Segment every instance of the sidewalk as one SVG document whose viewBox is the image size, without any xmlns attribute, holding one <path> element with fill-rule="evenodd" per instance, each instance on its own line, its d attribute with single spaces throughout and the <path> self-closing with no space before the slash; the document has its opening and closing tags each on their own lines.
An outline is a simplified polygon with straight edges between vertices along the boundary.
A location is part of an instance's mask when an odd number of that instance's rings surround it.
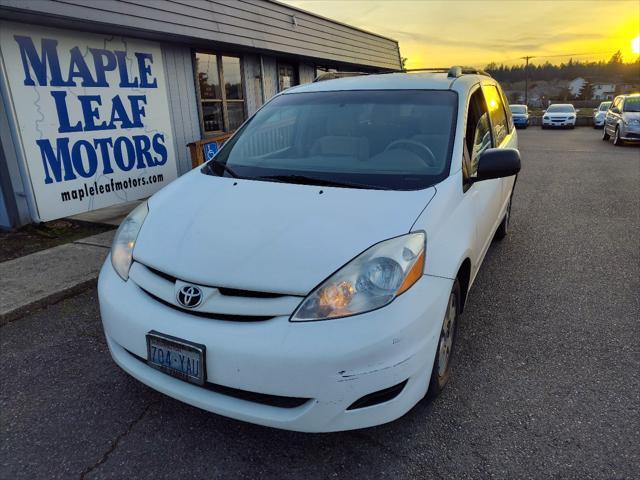
<svg viewBox="0 0 640 480">
<path fill-rule="evenodd" d="M 57 302 L 95 285 L 101 267 L 109 251 L 116 230 L 115 229 L 58 246 L 0 263 L 0 326 L 19 318 L 32 311 Z M 70 217 L 72 219 L 117 226 L 131 210 L 142 201 L 138 200 L 104 208 Z"/>
<path fill-rule="evenodd" d="M 95 284 L 100 269 L 109 251 L 115 230 L 111 230 L 103 233 L 4 262 L 0 263 L 0 326 L 20 317 L 33 310 L 52 304 L 86 289 Z"/>
</svg>

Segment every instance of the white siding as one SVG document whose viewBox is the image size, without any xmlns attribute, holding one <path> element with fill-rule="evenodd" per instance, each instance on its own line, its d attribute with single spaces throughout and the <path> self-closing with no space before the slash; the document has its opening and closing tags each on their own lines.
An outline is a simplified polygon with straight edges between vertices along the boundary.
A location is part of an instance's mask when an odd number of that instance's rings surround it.
<svg viewBox="0 0 640 480">
<path fill-rule="evenodd" d="M 277 64 L 276 58 L 270 56 L 264 55 L 262 56 L 263 64 L 263 70 L 265 89 L 265 99 L 268 100 L 278 92 Z"/>
<path fill-rule="evenodd" d="M 315 76 L 315 66 L 310 64 L 302 63 L 299 66 L 299 78 L 300 84 L 310 83 L 314 80 Z"/>
<path fill-rule="evenodd" d="M 191 48 L 167 44 L 162 46 L 164 60 L 169 106 L 177 157 L 178 173 L 183 174 L 191 169 L 191 159 L 189 151 L 186 145 L 201 138 L 200 124 L 195 87 L 195 79 L 192 59 Z"/>
<path fill-rule="evenodd" d="M 176 41 L 224 44 L 252 49 L 290 54 L 317 60 L 323 60 L 386 69 L 400 69 L 399 45 L 393 40 L 330 20 L 278 3 L 265 0 L 9 0 L 0 0 L 4 17 L 45 24 L 63 26 L 66 21 L 71 27 L 95 31 L 100 29 L 123 35 L 132 35 L 131 29 L 146 37 L 160 37 L 166 40 L 170 37 Z"/>
<path fill-rule="evenodd" d="M 250 116 L 263 104 L 262 84 L 260 72 L 260 60 L 258 55 L 243 55 L 243 69 L 245 86 L 246 106 L 247 115 Z"/>
</svg>

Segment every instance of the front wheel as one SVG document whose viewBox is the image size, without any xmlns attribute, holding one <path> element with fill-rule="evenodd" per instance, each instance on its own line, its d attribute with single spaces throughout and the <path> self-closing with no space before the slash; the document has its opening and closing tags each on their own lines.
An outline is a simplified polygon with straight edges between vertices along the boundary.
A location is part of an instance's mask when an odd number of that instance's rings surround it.
<svg viewBox="0 0 640 480">
<path fill-rule="evenodd" d="M 622 146 L 624 143 L 620 136 L 620 130 L 619 126 L 616 126 L 615 132 L 614 135 L 614 142 L 613 140 L 614 145 L 618 146 Z"/>
<path fill-rule="evenodd" d="M 460 282 L 456 279 L 453 285 L 448 302 L 441 330 L 430 380 L 427 396 L 430 400 L 436 398 L 442 391 L 446 385 L 449 379 L 451 371 L 450 365 L 455 342 L 459 317 L 461 297 Z"/>
</svg>

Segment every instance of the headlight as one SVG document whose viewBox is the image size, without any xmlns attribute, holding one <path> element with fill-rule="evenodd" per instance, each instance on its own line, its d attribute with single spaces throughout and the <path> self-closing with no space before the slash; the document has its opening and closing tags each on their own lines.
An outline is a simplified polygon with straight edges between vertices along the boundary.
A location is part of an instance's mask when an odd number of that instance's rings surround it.
<svg viewBox="0 0 640 480">
<path fill-rule="evenodd" d="M 425 260 L 425 248 L 426 238 L 424 233 L 417 232 L 386 240 L 371 247 L 352 260 L 326 280 L 306 297 L 291 317 L 291 321 L 307 321 L 333 319 L 372 311 L 388 304 L 408 289 L 423 275 Z"/>
<path fill-rule="evenodd" d="M 148 213 L 148 206 L 146 201 L 136 207 L 124 220 L 119 227 L 116 233 L 112 244 L 111 253 L 111 261 L 114 269 L 125 282 L 128 278 L 129 271 L 132 261 L 132 254 L 138 234 Z"/>
<path fill-rule="evenodd" d="M 549 117 L 548 116 L 544 116 L 543 119 L 545 120 L 549 120 Z"/>
</svg>

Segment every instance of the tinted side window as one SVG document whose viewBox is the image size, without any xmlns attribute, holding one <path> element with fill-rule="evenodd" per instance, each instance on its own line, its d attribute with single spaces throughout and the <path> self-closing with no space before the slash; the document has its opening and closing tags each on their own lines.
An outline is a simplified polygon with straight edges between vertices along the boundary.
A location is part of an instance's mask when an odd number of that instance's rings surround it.
<svg viewBox="0 0 640 480">
<path fill-rule="evenodd" d="M 482 88 L 485 95 L 491 119 L 495 132 L 495 144 L 500 145 L 509 132 L 509 127 L 503 102 L 499 92 L 495 86 L 490 85 Z"/>
<path fill-rule="evenodd" d="M 465 152 L 463 164 L 463 175 L 465 179 L 475 177 L 477 173 L 478 160 L 481 153 L 492 146 L 491 129 L 487 107 L 487 103 L 483 95 L 482 90 L 478 89 L 472 95 L 470 99 L 469 104 L 465 136 Z"/>
</svg>

